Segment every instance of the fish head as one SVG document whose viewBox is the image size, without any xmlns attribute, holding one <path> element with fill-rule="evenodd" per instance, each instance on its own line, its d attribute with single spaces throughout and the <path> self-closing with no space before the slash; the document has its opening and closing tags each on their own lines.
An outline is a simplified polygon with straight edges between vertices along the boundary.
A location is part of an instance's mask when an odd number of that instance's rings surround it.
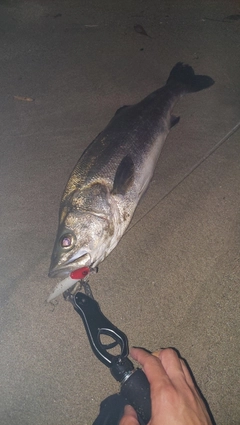
<svg viewBox="0 0 240 425">
<path fill-rule="evenodd" d="M 109 226 L 108 222 L 105 218 L 99 217 L 93 214 L 87 213 L 71 212 L 66 218 L 64 225 L 61 225 L 58 232 L 53 250 L 49 272 L 49 277 L 62 277 L 66 276 L 74 270 L 86 266 L 96 265 L 97 256 L 101 256 L 101 251 L 104 249 L 106 238 L 109 233 Z"/>
<path fill-rule="evenodd" d="M 60 213 L 60 222 L 53 250 L 49 272 L 49 277 L 65 277 L 75 270 L 85 266 L 94 267 L 106 257 L 105 253 L 113 232 L 113 225 L 111 219 L 111 215 L 104 210 L 102 201 L 102 210 L 96 208 L 97 196 L 93 196 L 95 208 L 90 208 L 88 195 L 87 199 L 84 192 L 85 200 L 88 199 L 88 203 L 84 202 L 80 202 L 83 196 L 78 196 L 78 202 L 76 203 L 77 194 L 73 197 L 71 206 L 65 206 Z"/>
</svg>

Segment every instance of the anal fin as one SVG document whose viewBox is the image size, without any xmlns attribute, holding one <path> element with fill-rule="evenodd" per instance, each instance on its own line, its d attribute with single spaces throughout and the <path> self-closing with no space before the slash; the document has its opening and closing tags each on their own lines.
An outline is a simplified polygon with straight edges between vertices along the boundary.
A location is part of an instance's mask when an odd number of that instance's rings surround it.
<svg viewBox="0 0 240 425">
<path fill-rule="evenodd" d="M 170 128 L 171 128 L 176 125 L 179 121 L 180 120 L 180 116 L 171 115 L 170 120 Z"/>
</svg>

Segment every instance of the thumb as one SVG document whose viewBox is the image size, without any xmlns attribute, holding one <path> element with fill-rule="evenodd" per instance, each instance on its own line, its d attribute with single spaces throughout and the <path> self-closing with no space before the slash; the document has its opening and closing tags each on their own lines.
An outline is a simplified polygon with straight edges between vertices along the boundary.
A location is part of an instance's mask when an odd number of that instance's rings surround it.
<svg viewBox="0 0 240 425">
<path fill-rule="evenodd" d="M 132 406 L 128 405 L 126 405 L 124 409 L 124 415 L 119 423 L 119 425 L 139 425 L 139 423 L 137 419 L 137 415 L 135 411 Z"/>
</svg>

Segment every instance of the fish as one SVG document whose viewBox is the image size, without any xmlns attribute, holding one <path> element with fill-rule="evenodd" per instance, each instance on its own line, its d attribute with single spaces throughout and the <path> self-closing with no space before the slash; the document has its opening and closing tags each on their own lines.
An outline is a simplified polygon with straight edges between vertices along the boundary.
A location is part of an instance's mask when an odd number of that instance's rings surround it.
<svg viewBox="0 0 240 425">
<path fill-rule="evenodd" d="M 165 85 L 150 94 L 138 103 L 120 107 L 107 125 L 84 151 L 72 172 L 67 183 L 60 204 L 58 229 L 50 263 L 49 277 L 66 277 L 72 272 L 82 267 L 96 268 L 111 252 L 119 242 L 128 227 L 138 203 L 148 187 L 153 175 L 162 147 L 171 128 L 178 123 L 180 117 L 173 115 L 172 111 L 176 103 L 183 95 L 209 88 L 215 83 L 211 77 L 204 75 L 196 75 L 192 67 L 179 61 L 171 71 Z"/>
</svg>

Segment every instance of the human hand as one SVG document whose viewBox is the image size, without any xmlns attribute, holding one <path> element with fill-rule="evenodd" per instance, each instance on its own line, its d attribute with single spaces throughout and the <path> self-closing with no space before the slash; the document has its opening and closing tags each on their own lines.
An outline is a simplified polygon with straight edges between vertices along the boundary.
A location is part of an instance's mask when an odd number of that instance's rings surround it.
<svg viewBox="0 0 240 425">
<path fill-rule="evenodd" d="M 165 349 L 155 353 L 153 355 L 141 349 L 136 348 L 132 348 L 130 352 L 131 356 L 141 364 L 150 384 L 152 414 L 151 419 L 148 425 L 212 425 L 211 421 L 204 403 L 192 379 L 188 369 L 184 361 L 180 359 L 175 351 L 171 349 Z M 130 406 L 125 406 L 124 415 L 118 425 L 139 425 L 135 410 Z"/>
</svg>

